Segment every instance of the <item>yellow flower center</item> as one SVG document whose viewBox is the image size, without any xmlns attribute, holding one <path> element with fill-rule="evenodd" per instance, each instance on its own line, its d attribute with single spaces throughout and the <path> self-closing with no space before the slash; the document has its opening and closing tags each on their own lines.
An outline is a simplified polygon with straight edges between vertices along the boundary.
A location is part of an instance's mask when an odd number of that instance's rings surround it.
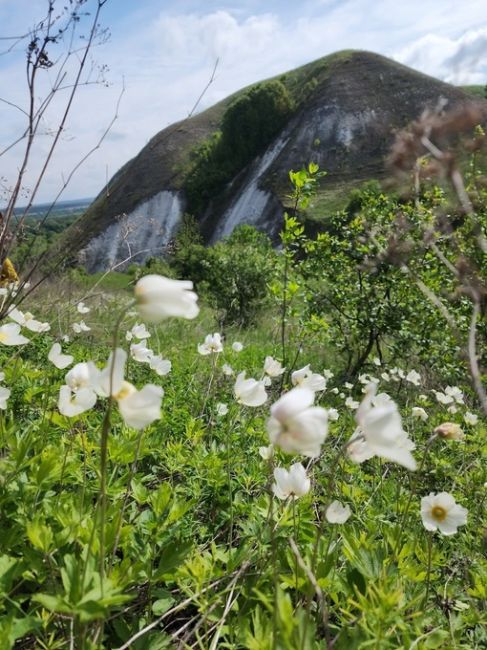
<svg viewBox="0 0 487 650">
<path fill-rule="evenodd" d="M 0 342 L 4 342 L 8 337 L 8 335 L 6 333 L 2 332 L 0 332 Z"/>
<path fill-rule="evenodd" d="M 433 518 L 441 522 L 442 521 L 446 518 L 447 514 L 447 512 L 443 507 L 439 506 L 435 506 L 432 510 L 432 514 Z"/>
<path fill-rule="evenodd" d="M 116 395 L 114 395 L 115 399 L 118 401 L 122 400 L 135 392 L 135 389 L 133 385 L 128 382 L 124 381 L 120 390 Z"/>
</svg>

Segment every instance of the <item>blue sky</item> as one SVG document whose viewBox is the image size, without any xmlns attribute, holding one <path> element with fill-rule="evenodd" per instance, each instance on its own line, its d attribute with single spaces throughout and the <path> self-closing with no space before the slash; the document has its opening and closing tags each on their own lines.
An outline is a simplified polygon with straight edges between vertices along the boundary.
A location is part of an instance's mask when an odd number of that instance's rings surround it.
<svg viewBox="0 0 487 650">
<path fill-rule="evenodd" d="M 197 1 L 107 0 L 100 21 L 111 30 L 111 39 L 94 51 L 95 60 L 108 66 L 106 77 L 110 86 L 92 85 L 81 88 L 60 148 L 50 166 L 37 198 L 42 202 L 53 197 L 70 171 L 84 154 L 94 146 L 112 118 L 123 83 L 125 88 L 116 123 L 98 151 L 86 161 L 74 176 L 63 197 L 74 198 L 95 195 L 124 162 L 135 155 L 157 131 L 186 116 L 207 82 L 217 57 L 219 61 L 216 77 L 201 103 L 201 109 L 212 104 L 245 85 L 283 72 L 337 50 L 352 48 L 375 51 L 452 83 L 487 83 L 487 6 L 485 0 L 411 0 L 401 5 L 395 0 L 305 0 L 299 3 L 286 0 Z M 0 0 L 0 37 L 25 33 L 45 12 L 46 0 Z M 24 54 L 19 45 L 14 51 L 0 56 L 0 97 L 24 107 L 27 99 L 24 78 Z M 54 104 L 32 157 L 25 183 L 28 190 L 46 153 L 61 108 Z M 0 102 L 0 151 L 13 140 L 23 127 L 23 114 L 18 110 Z M 0 181 L 6 187 L 14 181 L 22 150 L 19 145 L 0 158 Z M 0 41 L 1 53 L 10 41 Z M 96 0 L 87 0 L 89 10 Z"/>
</svg>

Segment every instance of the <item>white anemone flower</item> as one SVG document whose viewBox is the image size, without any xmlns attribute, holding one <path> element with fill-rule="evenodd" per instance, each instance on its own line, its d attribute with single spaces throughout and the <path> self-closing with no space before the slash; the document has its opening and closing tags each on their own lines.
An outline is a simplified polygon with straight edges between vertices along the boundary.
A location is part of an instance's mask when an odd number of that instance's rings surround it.
<svg viewBox="0 0 487 650">
<path fill-rule="evenodd" d="M 193 290 L 193 283 L 189 281 L 174 280 L 160 275 L 148 275 L 141 278 L 135 285 L 134 293 L 139 313 L 144 319 L 150 322 L 157 322 L 169 317 L 182 317 L 188 319 L 193 319 L 199 314 L 199 308 L 197 304 L 198 296 Z"/>
<path fill-rule="evenodd" d="M 411 383 L 416 386 L 420 386 L 421 380 L 421 376 L 417 371 L 413 370 L 412 370 L 406 375 L 405 379 L 410 383 Z"/>
<path fill-rule="evenodd" d="M 285 368 L 283 368 L 281 363 L 277 360 L 276 360 L 271 356 L 266 356 L 264 364 L 264 371 L 268 376 L 273 378 L 281 376 L 285 372 Z"/>
<path fill-rule="evenodd" d="M 227 414 L 229 410 L 227 404 L 223 403 L 218 403 L 216 406 L 216 413 L 219 417 L 223 417 Z"/>
<path fill-rule="evenodd" d="M 70 417 L 74 417 L 92 408 L 96 404 L 97 397 L 94 391 L 90 387 L 79 388 L 78 390 L 74 390 L 68 385 L 64 385 L 60 387 L 58 402 L 58 408 L 61 414 Z"/>
<path fill-rule="evenodd" d="M 424 408 L 420 407 L 413 407 L 411 412 L 413 417 L 421 419 L 422 421 L 426 421 L 429 417 L 427 413 Z"/>
<path fill-rule="evenodd" d="M 126 336 L 126 341 L 130 341 L 134 338 L 141 340 L 149 338 L 151 335 L 144 324 L 135 324 L 130 331 L 127 331 Z"/>
<path fill-rule="evenodd" d="M 334 408 L 330 408 L 328 409 L 327 410 L 328 416 L 328 420 L 331 421 L 337 421 L 339 418 L 339 412 Z"/>
<path fill-rule="evenodd" d="M 171 361 L 164 359 L 159 355 L 154 355 L 149 359 L 149 364 L 150 368 L 156 372 L 160 376 L 164 376 L 168 374 L 172 369 L 172 365 Z"/>
<path fill-rule="evenodd" d="M 242 351 L 244 347 L 242 343 L 237 341 L 235 341 L 232 345 L 232 350 L 238 353 Z"/>
<path fill-rule="evenodd" d="M 454 398 L 451 395 L 438 391 L 433 390 L 435 391 L 433 391 L 438 402 L 444 405 L 450 404 L 454 402 Z"/>
<path fill-rule="evenodd" d="M 344 505 L 335 499 L 327 508 L 325 513 L 325 517 L 329 523 L 334 524 L 343 524 L 350 518 L 351 514 L 351 510 L 348 505 Z"/>
<path fill-rule="evenodd" d="M 423 524 L 427 531 L 433 531 L 438 530 L 445 535 L 452 535 L 456 533 L 458 527 L 466 524 L 467 518 L 468 510 L 462 506 L 458 505 L 452 495 L 446 492 L 436 493 L 430 493 L 429 496 L 421 498 L 421 515 Z"/>
<path fill-rule="evenodd" d="M 205 340 L 203 344 L 198 344 L 197 348 L 199 353 L 204 356 L 212 354 L 217 354 L 223 351 L 223 345 L 220 333 L 214 333 L 213 335 L 209 334 L 205 337 Z"/>
<path fill-rule="evenodd" d="M 11 390 L 7 388 L 2 386 L 0 388 L 0 409 L 2 410 L 6 410 L 7 406 L 7 401 L 11 394 Z"/>
<path fill-rule="evenodd" d="M 78 323 L 73 323 L 72 326 L 74 332 L 78 334 L 82 332 L 86 332 L 91 330 L 91 329 L 83 320 Z"/>
<path fill-rule="evenodd" d="M 52 346 L 48 354 L 48 360 L 59 369 L 64 369 L 73 363 L 74 357 L 71 355 L 63 354 L 60 343 L 55 342 Z"/>
<path fill-rule="evenodd" d="M 275 482 L 272 487 L 274 494 L 280 499 L 284 500 L 290 497 L 293 499 L 303 496 L 309 492 L 311 483 L 306 474 L 306 470 L 301 463 L 295 463 L 290 467 L 289 471 L 284 468 L 276 468 L 274 471 Z"/>
<path fill-rule="evenodd" d="M 90 312 L 90 308 L 87 306 L 86 306 L 84 302 L 79 302 L 77 305 L 77 309 L 78 313 L 83 314 L 89 313 Z"/>
<path fill-rule="evenodd" d="M 237 375 L 234 387 L 234 392 L 237 402 L 246 406 L 257 407 L 262 405 L 267 401 L 268 396 L 263 382 L 250 378 L 246 379 L 246 372 L 244 371 Z"/>
<path fill-rule="evenodd" d="M 259 447 L 259 454 L 263 460 L 270 460 L 272 457 L 274 453 L 274 448 L 272 444 L 271 445 Z"/>
<path fill-rule="evenodd" d="M 352 435 L 346 449 L 348 455 L 352 462 L 360 464 L 374 457 L 375 454 L 369 446 L 361 433 L 360 429 L 357 429 Z"/>
<path fill-rule="evenodd" d="M 92 362 L 84 362 L 76 364 L 66 375 L 65 380 L 66 384 L 74 391 L 75 391 L 81 388 L 92 388 L 95 384 L 96 379 L 99 372 Z"/>
<path fill-rule="evenodd" d="M 45 332 L 50 330 L 50 323 L 43 323 L 35 319 L 33 315 L 29 312 L 24 313 L 15 307 L 13 307 L 8 311 L 8 316 L 17 323 L 22 326 L 34 332 L 39 333 Z"/>
<path fill-rule="evenodd" d="M 139 430 L 144 428 L 161 417 L 161 403 L 164 392 L 162 387 L 151 384 L 147 384 L 139 391 L 133 385 L 128 382 L 124 381 L 121 390 L 114 396 L 117 401 L 120 412 L 126 425 L 132 428 Z"/>
<path fill-rule="evenodd" d="M 401 417 L 396 404 L 391 400 L 374 407 L 373 400 L 377 386 L 370 383 L 367 393 L 356 414 L 356 420 L 361 433 L 364 437 L 367 444 L 374 454 L 385 459 L 399 464 L 413 471 L 416 467 L 416 462 L 410 451 L 415 448 L 414 443 L 409 439 L 407 433 L 403 430 Z"/>
<path fill-rule="evenodd" d="M 7 323 L 7 324 L 0 326 L 0 343 L 4 345 L 11 346 L 22 345 L 28 343 L 29 339 L 20 334 L 20 325 L 16 323 Z"/>
<path fill-rule="evenodd" d="M 298 453 L 310 457 L 317 457 L 320 453 L 322 444 L 328 434 L 328 415 L 325 409 L 314 405 L 314 393 L 311 389 L 297 387 L 285 394 L 271 406 L 271 416 L 266 423 L 271 443 L 280 447 L 285 453 Z"/>
<path fill-rule="evenodd" d="M 374 357 L 372 360 L 373 364 L 380 368 L 381 365 L 381 361 L 379 357 Z"/>
<path fill-rule="evenodd" d="M 232 367 L 228 364 L 223 364 L 222 367 L 222 371 L 225 376 L 232 376 L 234 375 L 234 371 Z"/>
<path fill-rule="evenodd" d="M 478 422 L 478 415 L 475 414 L 468 411 L 467 411 L 464 416 L 464 422 L 468 425 L 473 426 L 477 424 Z"/>
<path fill-rule="evenodd" d="M 133 359 L 141 363 L 150 363 L 150 361 L 153 356 L 153 351 L 147 347 L 145 339 L 138 343 L 134 343 L 130 345 L 130 354 Z"/>
<path fill-rule="evenodd" d="M 352 410 L 354 410 L 358 409 L 359 405 L 360 405 L 358 401 L 354 400 L 351 396 L 348 396 L 345 401 L 345 406 L 346 406 Z"/>
<path fill-rule="evenodd" d="M 330 370 L 328 369 L 324 369 L 322 373 L 323 377 L 327 380 L 329 380 L 333 378 L 334 377 L 334 373 Z"/>
<path fill-rule="evenodd" d="M 291 380 L 293 386 L 298 386 L 304 388 L 308 388 L 313 391 L 316 392 L 325 390 L 327 385 L 327 380 L 321 375 L 317 373 L 313 373 L 310 368 L 310 364 L 292 373 Z"/>
</svg>

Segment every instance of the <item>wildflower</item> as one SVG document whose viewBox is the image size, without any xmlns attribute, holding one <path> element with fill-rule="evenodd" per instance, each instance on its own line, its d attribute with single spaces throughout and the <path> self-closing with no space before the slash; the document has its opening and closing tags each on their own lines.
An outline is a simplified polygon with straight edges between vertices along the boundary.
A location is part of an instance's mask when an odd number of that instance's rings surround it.
<svg viewBox="0 0 487 650">
<path fill-rule="evenodd" d="M 238 374 L 234 387 L 234 393 L 237 401 L 242 404 L 248 406 L 256 407 L 260 406 L 266 402 L 268 398 L 263 382 L 250 378 L 246 380 L 246 372 L 244 371 Z"/>
<path fill-rule="evenodd" d="M 11 392 L 8 388 L 1 386 L 0 389 L 0 409 L 2 410 L 6 410 L 7 406 L 7 401 L 10 396 Z"/>
<path fill-rule="evenodd" d="M 222 371 L 225 376 L 233 376 L 234 372 L 233 368 L 228 364 L 223 364 L 222 367 Z"/>
<path fill-rule="evenodd" d="M 81 314 L 85 314 L 90 312 L 90 308 L 85 305 L 84 302 L 79 302 L 77 305 L 77 311 Z"/>
<path fill-rule="evenodd" d="M 73 323 L 72 327 L 75 333 L 80 334 L 78 333 L 90 331 L 91 329 L 90 327 L 86 325 L 84 321 L 83 320 L 78 323 Z"/>
<path fill-rule="evenodd" d="M 464 404 L 464 397 L 463 393 L 459 387 L 455 386 L 447 386 L 445 389 L 445 394 L 451 396 L 456 403 L 459 404 Z"/>
<path fill-rule="evenodd" d="M 327 381 L 333 378 L 334 374 L 331 370 L 327 369 L 324 369 L 322 373 L 323 376 Z"/>
<path fill-rule="evenodd" d="M 274 448 L 272 444 L 271 445 L 259 447 L 259 454 L 264 460 L 268 460 L 272 457 L 274 452 Z"/>
<path fill-rule="evenodd" d="M 387 372 L 383 372 L 382 374 L 381 372 L 381 378 L 386 382 L 390 381 L 390 376 Z"/>
<path fill-rule="evenodd" d="M 374 365 L 378 366 L 379 368 L 381 365 L 381 361 L 378 357 L 374 357 L 372 361 Z"/>
<path fill-rule="evenodd" d="M 328 522 L 332 524 L 343 524 L 350 518 L 351 514 L 351 510 L 349 506 L 341 504 L 339 501 L 335 500 L 328 507 L 325 512 L 325 516 Z"/>
<path fill-rule="evenodd" d="M 171 361 L 163 359 L 160 355 L 153 355 L 149 360 L 149 364 L 150 368 L 156 372 L 160 376 L 164 376 L 168 374 L 172 369 L 172 365 Z"/>
<path fill-rule="evenodd" d="M 460 505 L 456 504 L 454 497 L 450 494 L 446 492 L 436 493 L 430 493 L 429 496 L 421 498 L 421 515 L 424 527 L 429 531 L 439 530 L 443 535 L 452 535 L 456 533 L 458 526 L 466 525 L 468 510 Z"/>
<path fill-rule="evenodd" d="M 242 351 L 244 346 L 242 346 L 244 345 L 240 342 L 237 341 L 232 344 L 232 350 L 238 353 Z"/>
<path fill-rule="evenodd" d="M 418 400 L 422 402 L 427 402 L 428 400 L 428 396 L 424 394 L 421 394 L 418 396 Z"/>
<path fill-rule="evenodd" d="M 445 405 L 453 403 L 454 399 L 451 395 L 437 391 L 433 390 L 435 391 L 433 391 L 438 402 L 444 405 Z"/>
<path fill-rule="evenodd" d="M 461 428 L 458 424 L 450 422 L 446 422 L 434 428 L 434 432 L 439 436 L 445 439 L 451 440 L 455 440 L 459 441 L 464 439 L 465 435 Z"/>
<path fill-rule="evenodd" d="M 218 332 L 212 335 L 210 334 L 207 335 L 203 344 L 199 344 L 197 349 L 198 349 L 199 354 L 206 356 L 215 353 L 219 353 L 223 351 L 223 345 L 221 340 L 221 336 Z"/>
<path fill-rule="evenodd" d="M 413 417 L 421 419 L 422 421 L 426 421 L 429 417 L 426 411 L 421 407 L 413 407 L 412 410 L 412 415 Z"/>
<path fill-rule="evenodd" d="M 0 342 L 4 345 L 10 346 L 21 345 L 28 343 L 29 339 L 20 334 L 20 325 L 16 323 L 7 323 L 7 324 L 0 326 Z"/>
<path fill-rule="evenodd" d="M 264 372 L 270 377 L 276 377 L 280 376 L 285 372 L 285 368 L 283 368 L 281 363 L 273 358 L 272 356 L 266 356 L 264 364 Z"/>
<path fill-rule="evenodd" d="M 38 333 L 44 332 L 50 330 L 50 327 L 49 323 L 43 323 L 35 319 L 33 315 L 29 312 L 24 313 L 14 307 L 9 309 L 8 316 L 18 324 L 25 327 L 31 331 Z"/>
<path fill-rule="evenodd" d="M 473 426 L 477 424 L 478 422 L 478 417 L 477 415 L 470 412 L 466 412 L 464 416 L 464 420 L 467 425 L 471 425 Z"/>
<path fill-rule="evenodd" d="M 328 420 L 331 421 L 337 421 L 339 418 L 339 414 L 336 408 L 330 408 L 327 410 L 328 416 Z"/>
<path fill-rule="evenodd" d="M 149 338 L 151 335 L 144 324 L 135 324 L 130 331 L 127 331 L 125 339 L 130 342 L 134 338 L 141 340 Z"/>
<path fill-rule="evenodd" d="M 320 454 L 321 446 L 328 433 L 328 413 L 323 407 L 313 406 L 314 400 L 314 392 L 308 388 L 297 387 L 285 394 L 271 406 L 271 416 L 266 423 L 271 443 L 278 446 L 287 453 L 298 453 L 314 458 Z"/>
<path fill-rule="evenodd" d="M 52 363 L 59 369 L 64 369 L 73 363 L 74 359 L 72 355 L 67 355 L 62 353 L 61 346 L 60 344 L 56 342 L 52 346 L 48 354 L 48 360 Z"/>
<path fill-rule="evenodd" d="M 346 448 L 347 454 L 352 461 L 357 464 L 360 464 L 372 458 L 375 454 L 369 446 L 361 433 L 360 429 L 357 429 L 352 435 Z"/>
<path fill-rule="evenodd" d="M 168 317 L 182 317 L 188 319 L 193 319 L 199 314 L 199 308 L 197 304 L 198 296 L 193 290 L 193 283 L 189 281 L 183 281 L 171 279 L 160 275 L 148 275 L 141 278 L 135 285 L 134 293 L 139 312 L 143 318 L 151 322 L 157 322 Z"/>
<path fill-rule="evenodd" d="M 376 384 L 370 384 L 366 395 L 359 407 L 356 414 L 356 419 L 359 429 L 371 451 L 376 455 L 390 461 L 395 462 L 411 470 L 416 470 L 416 462 L 410 451 L 416 447 L 403 429 L 400 415 L 397 406 L 393 400 L 383 401 L 378 405 L 372 405 L 376 389 Z"/>
<path fill-rule="evenodd" d="M 91 362 L 89 363 L 84 362 L 76 364 L 66 375 L 65 380 L 66 384 L 74 391 L 75 391 L 81 388 L 93 387 L 98 370 Z"/>
<path fill-rule="evenodd" d="M 447 412 L 451 414 L 456 414 L 458 411 L 458 409 L 456 405 L 452 405 L 447 408 Z"/>
<path fill-rule="evenodd" d="M 68 385 L 64 385 L 60 387 L 58 401 L 58 408 L 60 413 L 68 417 L 74 417 L 93 407 L 95 405 L 97 398 L 96 394 L 91 388 L 79 388 L 78 390 L 74 390 Z"/>
<path fill-rule="evenodd" d="M 333 387 L 335 388 L 332 388 L 330 392 L 334 394 L 338 394 L 339 393 L 339 389 L 337 387 Z"/>
<path fill-rule="evenodd" d="M 352 390 L 353 388 L 353 384 L 349 382 L 345 382 L 344 384 L 344 388 L 346 388 L 348 390 Z"/>
<path fill-rule="evenodd" d="M 275 482 L 273 486 L 273 492 L 278 498 L 284 500 L 290 497 L 295 499 L 308 493 L 310 489 L 310 479 L 307 477 L 305 469 L 301 463 L 295 463 L 290 467 L 289 471 L 283 468 L 276 468 L 274 471 Z"/>
<path fill-rule="evenodd" d="M 315 392 L 325 390 L 327 385 L 327 380 L 321 375 L 317 373 L 312 373 L 309 363 L 308 365 L 299 370 L 292 372 L 291 379 L 293 386 L 298 386 L 309 389 Z"/>
<path fill-rule="evenodd" d="M 405 379 L 410 383 L 411 383 L 416 386 L 419 386 L 421 381 L 421 377 L 419 373 L 415 370 L 411 370 L 406 376 Z"/>
<path fill-rule="evenodd" d="M 346 406 L 352 410 L 356 410 L 359 406 L 359 402 L 355 401 L 351 396 L 348 396 L 345 401 L 345 406 Z"/>
<path fill-rule="evenodd" d="M 138 343 L 134 343 L 130 345 L 130 354 L 133 359 L 141 363 L 150 363 L 150 361 L 153 356 L 153 351 L 147 347 L 145 339 Z"/>
<path fill-rule="evenodd" d="M 226 415 L 228 412 L 228 406 L 224 403 L 218 403 L 216 406 L 216 414 L 221 417 Z"/>
</svg>

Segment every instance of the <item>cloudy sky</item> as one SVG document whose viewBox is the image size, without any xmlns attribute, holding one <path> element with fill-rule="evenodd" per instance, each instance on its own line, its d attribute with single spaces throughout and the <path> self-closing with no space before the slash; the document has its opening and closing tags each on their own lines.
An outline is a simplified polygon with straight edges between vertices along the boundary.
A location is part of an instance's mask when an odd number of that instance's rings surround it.
<svg viewBox="0 0 487 650">
<path fill-rule="evenodd" d="M 49 201 L 54 197 L 73 168 L 96 144 L 114 116 L 121 89 L 125 87 L 115 124 L 101 145 L 75 173 L 62 198 L 69 199 L 94 196 L 123 163 L 136 154 L 156 132 L 188 114 L 210 78 L 215 62 L 219 61 L 214 79 L 199 105 L 199 111 L 244 86 L 285 71 L 341 49 L 364 49 L 381 53 L 424 72 L 456 84 L 487 84 L 487 6 L 485 0 L 413 0 L 400 4 L 395 0 L 269 0 L 264 3 L 256 0 L 199 1 L 195 0 L 107 0 L 101 15 L 101 23 L 110 29 L 110 39 L 94 48 L 90 82 L 97 79 L 100 64 L 108 67 L 105 78 L 109 85 L 91 83 L 80 88 L 60 144 L 37 195 L 37 201 Z M 28 95 L 25 80 L 25 43 L 7 39 L 25 34 L 46 14 L 47 0 L 0 0 L 0 99 L 0 153 L 24 131 Z M 45 159 L 67 90 L 50 107 L 33 151 L 25 179 L 26 188 L 30 188 Z M 25 145 L 25 139 L 0 157 L 0 189 L 14 182 Z M 41 101 L 53 76 L 53 69 L 42 72 L 36 101 Z M 85 11 L 92 12 L 97 0 L 86 0 Z M 81 35 L 89 21 L 87 15 L 80 23 Z"/>
</svg>

